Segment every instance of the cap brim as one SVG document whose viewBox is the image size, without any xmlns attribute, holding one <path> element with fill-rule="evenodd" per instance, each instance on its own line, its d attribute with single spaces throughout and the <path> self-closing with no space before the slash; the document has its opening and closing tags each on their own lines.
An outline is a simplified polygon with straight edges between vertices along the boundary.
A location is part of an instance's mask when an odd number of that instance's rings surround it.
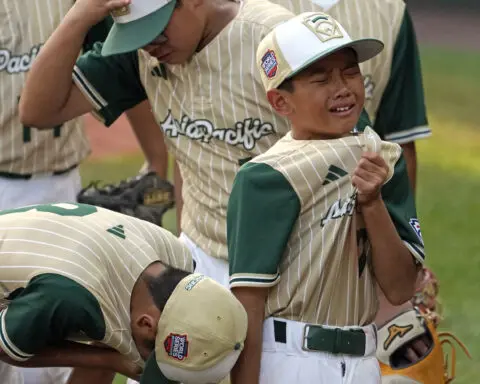
<svg viewBox="0 0 480 384">
<path fill-rule="evenodd" d="M 358 39 L 350 42 L 333 48 L 329 50 L 321 52 L 320 54 L 316 55 L 309 60 L 301 66 L 292 72 L 287 78 L 291 78 L 309 66 L 313 63 L 323 58 L 341 50 L 348 48 L 354 49 L 357 54 L 358 63 L 361 63 L 370 59 L 374 57 L 382 51 L 384 47 L 384 43 L 379 40 L 373 39 Z"/>
<path fill-rule="evenodd" d="M 112 27 L 103 45 L 101 52 L 102 56 L 106 56 L 130 52 L 134 51 L 143 47 L 150 43 L 162 33 L 166 27 L 172 15 L 176 4 L 176 0 L 172 0 L 161 8 L 139 19 L 125 23 L 121 23 L 115 22 Z"/>
<path fill-rule="evenodd" d="M 155 351 L 149 357 L 146 362 L 140 381 L 140 384 L 172 384 L 177 382 L 167 379 L 158 366 Z"/>
</svg>

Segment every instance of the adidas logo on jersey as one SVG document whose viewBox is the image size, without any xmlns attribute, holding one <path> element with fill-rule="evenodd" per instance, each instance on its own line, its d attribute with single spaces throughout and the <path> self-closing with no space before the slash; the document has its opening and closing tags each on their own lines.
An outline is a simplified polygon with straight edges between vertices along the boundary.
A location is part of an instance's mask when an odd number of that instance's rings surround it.
<svg viewBox="0 0 480 384">
<path fill-rule="evenodd" d="M 118 225 L 107 229 L 107 233 L 108 232 L 114 235 L 123 239 L 127 238 L 126 237 L 123 225 Z"/>
<path fill-rule="evenodd" d="M 334 202 L 329 208 L 327 212 L 321 221 L 321 227 L 323 227 L 331 220 L 338 219 L 345 216 L 352 216 L 355 208 L 357 196 L 355 192 L 353 195 L 345 199 L 339 199 Z"/>
<path fill-rule="evenodd" d="M 346 176 L 348 173 L 342 169 L 337 167 L 334 165 L 330 165 L 328 169 L 328 172 L 322 184 L 322 185 L 326 185 L 333 181 L 340 179 L 342 177 Z"/>
<path fill-rule="evenodd" d="M 29 53 L 22 54 L 18 55 L 14 55 L 10 50 L 6 49 L 0 49 L 0 72 L 6 71 L 9 74 L 15 74 L 27 72 L 29 71 L 34 60 L 38 54 L 40 49 L 43 44 L 40 44 L 32 47 Z"/>
</svg>

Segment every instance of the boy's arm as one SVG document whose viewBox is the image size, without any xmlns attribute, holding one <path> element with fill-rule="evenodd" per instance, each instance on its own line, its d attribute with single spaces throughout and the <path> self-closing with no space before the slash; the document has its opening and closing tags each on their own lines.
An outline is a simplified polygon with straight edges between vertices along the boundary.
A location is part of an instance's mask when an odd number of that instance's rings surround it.
<svg viewBox="0 0 480 384">
<path fill-rule="evenodd" d="M 20 99 L 19 110 L 21 120 L 24 124 L 41 128 L 57 125 L 89 112 L 95 112 L 108 127 L 123 112 L 135 106 L 147 97 L 140 81 L 138 71 L 138 58 L 135 53 L 102 57 L 100 53 L 101 45 L 95 44 L 92 49 L 77 60 L 87 34 L 92 26 L 104 19 L 112 9 L 123 0 L 78 0 L 70 10 L 57 28 L 47 41 L 36 58 L 29 73 Z"/>
<path fill-rule="evenodd" d="M 248 163 L 241 168 L 236 177 L 229 200 L 227 215 L 227 235 L 229 254 L 230 286 L 233 293 L 245 307 L 248 317 L 248 330 L 244 349 L 231 374 L 232 384 L 255 384 L 259 381 L 263 326 L 265 311 L 265 302 L 269 288 L 277 284 L 280 278 L 278 268 L 292 230 L 300 211 L 299 199 L 289 183 L 282 174 L 265 164 L 257 163 Z"/>
<path fill-rule="evenodd" d="M 8 356 L 4 351 L 0 349 L 0 360 L 1 360 L 11 365 L 23 367 L 79 367 L 106 370 L 117 372 L 132 378 L 138 378 L 141 372 L 141 368 L 135 365 L 123 355 L 116 351 L 105 348 L 71 342 L 66 342 L 59 346 L 43 348 L 38 354 L 25 361 L 21 361 L 15 360 Z"/>
<path fill-rule="evenodd" d="M 419 234 L 415 232 L 415 227 L 412 223 L 418 226 L 412 190 L 409 183 L 405 161 L 403 156 L 397 161 L 392 178 L 381 188 L 384 178 L 381 177 L 382 169 L 386 178 L 387 168 L 386 163 L 378 154 L 366 153 L 360 162 L 354 177 L 354 183 L 359 190 L 358 201 L 364 220 L 372 250 L 372 264 L 376 280 L 387 298 L 393 305 L 399 305 L 411 299 L 413 295 L 419 266 L 423 261 L 424 257 L 423 242 Z M 369 174 L 365 173 L 365 169 L 369 169 Z"/>
</svg>

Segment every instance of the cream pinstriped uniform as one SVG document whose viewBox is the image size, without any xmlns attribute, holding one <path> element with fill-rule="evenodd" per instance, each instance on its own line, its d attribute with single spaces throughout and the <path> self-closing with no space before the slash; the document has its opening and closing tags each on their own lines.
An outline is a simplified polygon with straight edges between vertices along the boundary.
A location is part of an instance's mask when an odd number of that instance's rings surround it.
<svg viewBox="0 0 480 384">
<path fill-rule="evenodd" d="M 0 97 L 2 101 L 0 105 L 0 172 L 19 174 L 32 174 L 65 170 L 81 162 L 89 154 L 89 147 L 80 118 L 66 123 L 59 127 L 44 131 L 22 126 L 19 120 L 18 111 L 18 101 L 25 81 L 25 77 L 41 47 L 58 25 L 71 7 L 75 1 L 43 0 L 0 0 Z"/>
<path fill-rule="evenodd" d="M 18 288 L 23 287 L 34 278 L 43 274 L 57 274 L 73 280 L 89 291 L 97 300 L 104 318 L 106 331 L 102 342 L 128 356 L 139 365 L 143 364 L 131 336 L 130 325 L 130 297 L 134 284 L 144 269 L 152 262 L 159 260 L 170 266 L 189 271 L 193 268 L 191 256 L 188 248 L 169 232 L 150 223 L 104 209 L 90 206 L 70 204 L 55 204 L 15 210 L 11 213 L 4 211 L 0 217 L 0 286 L 3 290 L 4 297 Z M 0 315 L 2 323 L 2 334 L 0 340 L 0 348 L 19 361 L 27 359 L 33 355 L 21 350 L 10 336 L 10 342 L 5 342 L 5 319 L 8 319 L 8 308 Z"/>
<path fill-rule="evenodd" d="M 363 134 L 336 140 L 294 140 L 289 133 L 268 151 L 252 160 L 249 165 L 262 164 L 283 175 L 298 198 L 301 208 L 294 226 L 291 232 L 277 272 L 273 275 L 235 272 L 230 277 L 231 287 L 242 286 L 274 286 L 269 292 L 266 308 L 266 317 L 274 316 L 314 324 L 326 324 L 334 326 L 365 325 L 373 321 L 378 307 L 374 278 L 369 267 L 370 249 L 367 240 L 360 235 L 365 229 L 361 215 L 356 213 L 356 199 L 355 190 L 351 183 L 351 176 L 360 159 L 365 146 Z M 377 144 L 390 170 L 388 180 L 392 177 L 394 167 L 401 153 L 400 147 L 394 143 L 381 142 L 377 135 Z M 249 172 L 246 168 L 239 173 L 238 189 L 242 187 L 242 180 Z M 245 189 L 245 199 L 249 195 Z"/>
<path fill-rule="evenodd" d="M 260 78 L 256 70 L 255 57 L 256 48 L 261 40 L 276 24 L 294 16 L 283 8 L 262 0 L 247 0 L 242 3 L 238 16 L 208 45 L 186 65 L 170 65 L 160 66 L 157 60 L 141 50 L 133 60 L 138 61 L 139 73 L 132 73 L 131 77 L 137 77 L 151 102 L 153 111 L 164 132 L 169 148 L 180 163 L 183 180 L 183 198 L 182 231 L 204 250 L 213 256 L 227 259 L 225 214 L 228 198 L 233 180 L 241 162 L 265 151 L 290 130 L 287 122 L 276 116 L 265 97 Z M 123 98 L 131 97 L 135 89 L 117 88 L 103 79 L 112 77 L 120 61 L 127 58 L 93 58 L 88 55 L 78 62 L 74 74 L 74 80 L 98 111 L 103 113 L 104 122 L 109 125 L 112 121 L 112 110 L 127 107 Z M 134 67 L 120 62 L 124 69 L 120 78 L 126 80 L 125 68 Z M 107 65 L 109 60 L 116 63 Z"/>
</svg>

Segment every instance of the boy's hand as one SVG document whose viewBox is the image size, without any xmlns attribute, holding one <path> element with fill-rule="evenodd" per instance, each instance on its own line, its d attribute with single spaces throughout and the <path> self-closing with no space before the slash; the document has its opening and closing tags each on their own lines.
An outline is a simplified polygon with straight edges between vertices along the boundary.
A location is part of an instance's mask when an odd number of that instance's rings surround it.
<svg viewBox="0 0 480 384">
<path fill-rule="evenodd" d="M 89 26 L 89 27 L 94 25 L 101 21 L 109 15 L 111 11 L 127 6 L 131 3 L 131 0 L 76 0 L 69 13 L 69 17 L 82 22 Z"/>
<path fill-rule="evenodd" d="M 388 167 L 385 161 L 379 154 L 372 152 L 364 152 L 354 172 L 352 179 L 352 184 L 358 189 L 357 198 L 359 205 L 364 206 L 376 201 L 381 198 L 381 189 L 388 175 Z"/>
</svg>

